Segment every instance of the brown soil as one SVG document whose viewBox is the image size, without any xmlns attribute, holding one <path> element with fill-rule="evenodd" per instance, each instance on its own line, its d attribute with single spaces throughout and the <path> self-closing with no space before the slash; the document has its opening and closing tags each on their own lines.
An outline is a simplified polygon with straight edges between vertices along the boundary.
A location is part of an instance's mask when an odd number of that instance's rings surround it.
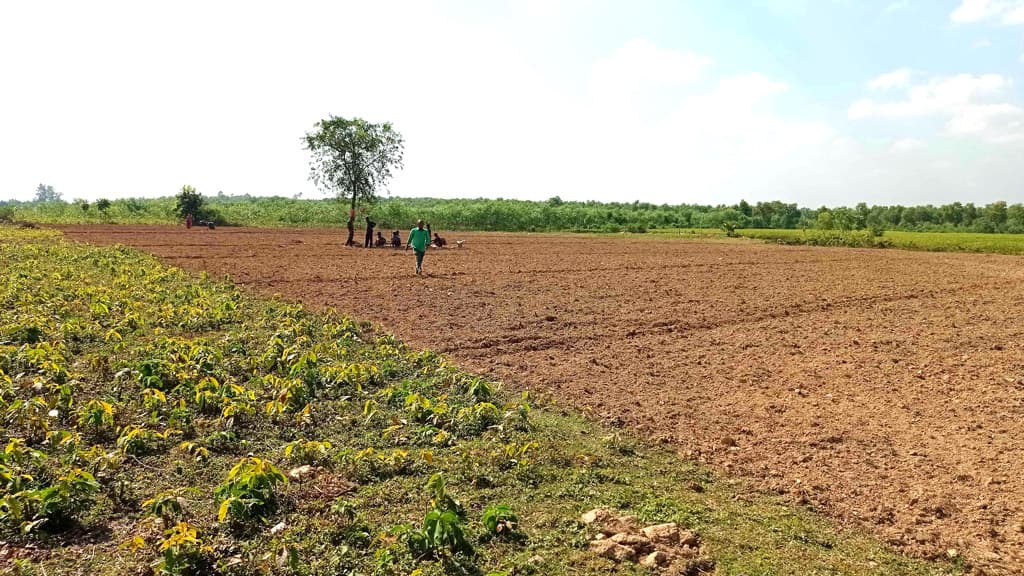
<svg viewBox="0 0 1024 576">
<path fill-rule="evenodd" d="M 428 251 L 425 278 L 414 277 L 412 252 L 343 248 L 343 231 L 90 226 L 65 228 L 70 238 L 103 244 L 116 242 L 139 247 L 188 270 L 227 274 L 238 284 L 375 321 L 411 344 L 441 351 L 469 369 L 492 375 L 515 387 L 547 390 L 564 402 L 626 424 L 649 438 L 675 444 L 682 452 L 763 487 L 809 502 L 843 522 L 864 526 L 908 552 L 932 558 L 954 548 L 995 574 L 1024 571 L 1024 396 L 1024 257 L 771 246 L 744 242 L 711 242 L 559 235 L 449 234 L 449 240 L 466 239 L 465 248 Z"/>
</svg>

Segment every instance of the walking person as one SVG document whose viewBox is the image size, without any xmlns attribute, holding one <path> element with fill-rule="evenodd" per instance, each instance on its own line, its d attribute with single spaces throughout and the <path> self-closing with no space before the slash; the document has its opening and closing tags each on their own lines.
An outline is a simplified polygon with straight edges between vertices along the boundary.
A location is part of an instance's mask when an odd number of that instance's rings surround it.
<svg viewBox="0 0 1024 576">
<path fill-rule="evenodd" d="M 364 244 L 364 248 L 369 248 L 373 246 L 373 232 L 376 225 L 375 222 L 371 221 L 368 216 L 365 218 L 366 222 L 366 234 Z"/>
<path fill-rule="evenodd" d="M 417 221 L 417 226 L 410 231 L 408 241 L 406 247 L 407 251 L 411 246 L 415 252 L 416 260 L 416 274 L 421 276 L 423 258 L 425 254 L 427 246 L 430 242 L 430 232 L 424 228 L 424 221 L 421 219 Z"/>
</svg>

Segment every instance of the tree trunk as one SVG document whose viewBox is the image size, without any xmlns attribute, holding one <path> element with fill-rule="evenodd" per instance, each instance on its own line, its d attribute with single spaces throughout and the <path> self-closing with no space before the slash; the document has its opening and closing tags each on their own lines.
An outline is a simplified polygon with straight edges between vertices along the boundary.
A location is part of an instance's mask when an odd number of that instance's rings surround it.
<svg viewBox="0 0 1024 576">
<path fill-rule="evenodd" d="M 348 231 L 348 237 L 345 246 L 350 246 L 354 245 L 354 225 L 357 194 L 356 187 L 353 183 L 352 188 L 352 197 L 349 217 L 347 225 Z"/>
</svg>

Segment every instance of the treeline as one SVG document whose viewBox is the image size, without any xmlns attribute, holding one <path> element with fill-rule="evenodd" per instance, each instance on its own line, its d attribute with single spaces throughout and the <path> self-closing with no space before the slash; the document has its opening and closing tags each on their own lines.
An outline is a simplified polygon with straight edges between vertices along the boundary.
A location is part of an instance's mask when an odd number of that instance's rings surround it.
<svg viewBox="0 0 1024 576">
<path fill-rule="evenodd" d="M 362 208 L 360 216 L 369 215 L 383 229 L 406 229 L 421 217 L 438 229 L 513 231 L 567 231 L 640 232 L 657 228 L 758 228 L 781 229 L 949 231 L 1024 233 L 1024 205 L 997 202 L 978 207 L 971 203 L 955 203 L 938 206 L 868 206 L 862 203 L 852 207 L 810 209 L 779 201 L 722 205 L 580 202 L 563 201 L 558 196 L 548 200 L 388 198 Z M 17 219 L 40 222 L 172 223 L 176 221 L 174 197 L 147 199 L 134 198 L 103 201 L 0 202 L 0 219 Z M 347 205 L 334 199 L 316 200 L 276 197 L 228 196 L 222 194 L 205 198 L 206 205 L 219 224 L 277 226 L 343 226 L 347 216 Z"/>
</svg>

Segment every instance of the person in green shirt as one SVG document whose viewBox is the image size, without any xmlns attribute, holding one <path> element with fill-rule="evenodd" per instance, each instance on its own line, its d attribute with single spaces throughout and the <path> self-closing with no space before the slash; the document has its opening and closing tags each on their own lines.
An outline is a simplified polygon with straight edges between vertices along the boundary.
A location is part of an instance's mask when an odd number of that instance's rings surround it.
<svg viewBox="0 0 1024 576">
<path fill-rule="evenodd" d="M 424 221 L 421 219 L 417 221 L 417 227 L 413 228 L 410 232 L 406 248 L 413 247 L 416 258 L 416 274 L 419 275 L 422 273 L 422 263 L 426 248 L 430 241 L 430 231 L 424 227 Z"/>
</svg>

